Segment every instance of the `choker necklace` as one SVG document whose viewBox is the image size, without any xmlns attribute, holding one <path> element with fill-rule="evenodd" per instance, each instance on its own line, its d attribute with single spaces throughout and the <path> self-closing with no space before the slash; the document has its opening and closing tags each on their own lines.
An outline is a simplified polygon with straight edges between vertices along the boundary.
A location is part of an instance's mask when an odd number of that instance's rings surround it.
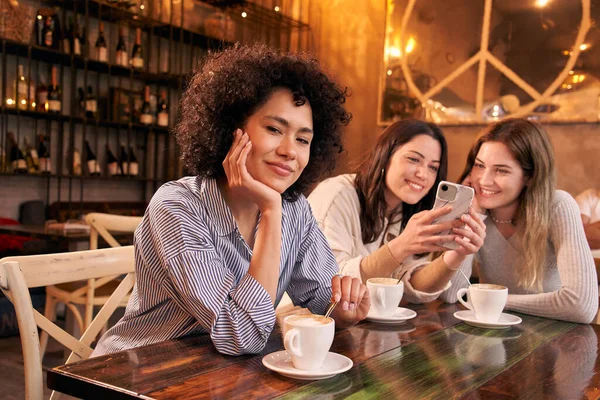
<svg viewBox="0 0 600 400">
<path fill-rule="evenodd" d="M 513 219 L 507 220 L 499 220 L 495 218 L 491 213 L 490 216 L 495 223 L 498 224 L 513 224 Z"/>
</svg>

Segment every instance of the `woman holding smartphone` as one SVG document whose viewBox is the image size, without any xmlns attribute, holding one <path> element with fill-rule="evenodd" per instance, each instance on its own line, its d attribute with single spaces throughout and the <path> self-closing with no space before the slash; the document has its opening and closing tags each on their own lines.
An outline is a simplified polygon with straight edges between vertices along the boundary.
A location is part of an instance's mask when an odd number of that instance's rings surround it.
<svg viewBox="0 0 600 400">
<path fill-rule="evenodd" d="M 469 154 L 461 180 L 474 188 L 476 201 L 482 212 L 486 213 L 487 238 L 477 255 L 479 263 L 479 277 L 481 282 L 505 285 L 509 292 L 506 309 L 544 317 L 583 323 L 590 323 L 598 311 L 598 287 L 593 258 L 586 240 L 577 204 L 568 193 L 556 189 L 556 175 L 553 150 L 548 135 L 542 127 L 526 119 L 509 119 L 495 124 L 478 137 Z M 453 278 L 453 286 L 441 296 L 448 302 L 457 302 L 457 290 L 467 286 L 464 277 Z M 470 277 L 472 265 L 465 265 L 464 272 Z"/>
<path fill-rule="evenodd" d="M 301 192 L 314 182 L 323 170 L 333 167 L 341 144 L 341 128 L 351 120 L 343 105 L 347 94 L 324 73 L 316 60 L 303 55 L 282 53 L 262 45 L 234 47 L 208 56 L 204 65 L 195 73 L 181 101 L 181 118 L 175 130 L 186 168 L 196 175 L 165 184 L 154 195 L 135 234 L 136 283 L 123 318 L 99 340 L 94 356 L 198 333 L 208 333 L 218 352 L 233 355 L 261 352 L 275 324 L 275 307 L 286 290 L 296 305 L 306 307 L 316 314 L 324 314 L 331 299 L 356 306 L 336 307 L 332 315 L 338 328 L 349 327 L 365 317 L 370 306 L 367 288 L 357 279 L 338 276 L 335 259 Z"/>
<path fill-rule="evenodd" d="M 325 234 L 343 274 L 359 278 L 364 282 L 373 277 L 403 277 L 405 288 L 405 298 L 412 302 L 428 302 L 438 297 L 463 261 L 479 250 L 485 237 L 485 226 L 476 213 L 471 212 L 462 216 L 461 220 L 432 224 L 434 220 L 450 212 L 450 206 L 431 211 L 439 182 L 447 178 L 447 144 L 441 130 L 434 124 L 412 119 L 393 123 L 384 131 L 374 148 L 358 168 L 355 174 L 341 175 L 324 181 L 311 193 L 308 199 L 321 229 Z M 457 249 L 448 251 L 440 245 L 451 240 L 459 245 Z M 446 251 L 431 261 L 430 253 Z M 451 235 L 439 235 L 445 230 L 454 230 Z"/>
</svg>

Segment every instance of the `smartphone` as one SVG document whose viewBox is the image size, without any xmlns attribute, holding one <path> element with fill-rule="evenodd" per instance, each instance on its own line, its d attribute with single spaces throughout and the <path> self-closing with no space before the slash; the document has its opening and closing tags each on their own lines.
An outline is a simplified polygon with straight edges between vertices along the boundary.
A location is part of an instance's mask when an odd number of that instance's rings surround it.
<svg viewBox="0 0 600 400">
<path fill-rule="evenodd" d="M 433 224 L 458 219 L 464 214 L 468 212 L 471 206 L 474 194 L 473 188 L 458 184 L 445 181 L 441 181 L 438 186 L 436 197 L 433 209 L 438 209 L 448 205 L 452 206 L 451 212 L 438 218 L 431 223 Z M 441 246 L 450 249 L 455 249 L 460 246 L 454 241 L 449 241 L 441 244 Z M 452 233 L 451 229 L 438 233 L 441 235 L 447 235 Z"/>
</svg>

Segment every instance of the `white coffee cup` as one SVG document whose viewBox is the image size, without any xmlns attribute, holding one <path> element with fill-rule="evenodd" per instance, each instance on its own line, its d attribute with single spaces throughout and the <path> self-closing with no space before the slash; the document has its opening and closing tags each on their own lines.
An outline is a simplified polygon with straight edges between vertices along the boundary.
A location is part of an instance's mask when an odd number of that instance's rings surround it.
<svg viewBox="0 0 600 400">
<path fill-rule="evenodd" d="M 310 314 L 304 314 L 300 315 L 294 315 L 285 317 L 283 321 L 284 329 L 284 347 L 290 353 L 294 367 L 300 370 L 317 370 L 321 368 L 332 344 L 335 331 L 335 323 L 333 318 Z"/>
<path fill-rule="evenodd" d="M 368 287 L 371 299 L 371 309 L 374 314 L 379 317 L 391 317 L 397 309 L 402 298 L 404 289 L 404 284 L 401 280 L 398 284 L 398 280 L 393 278 L 372 278 L 367 281 L 367 287 Z"/>
<path fill-rule="evenodd" d="M 466 288 L 461 288 L 457 293 L 458 300 L 467 308 L 473 311 L 477 320 L 484 322 L 493 323 L 497 322 L 506 304 L 508 294 L 508 290 L 505 286 L 493 284 L 474 284 Z M 467 292 L 468 301 L 466 303 L 461 297 Z"/>
</svg>

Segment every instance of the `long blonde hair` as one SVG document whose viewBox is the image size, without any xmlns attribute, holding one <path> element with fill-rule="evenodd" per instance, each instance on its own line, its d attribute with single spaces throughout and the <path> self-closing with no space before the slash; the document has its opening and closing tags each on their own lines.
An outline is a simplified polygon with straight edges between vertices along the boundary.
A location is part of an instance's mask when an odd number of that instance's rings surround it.
<svg viewBox="0 0 600 400">
<path fill-rule="evenodd" d="M 486 142 L 499 142 L 504 144 L 522 168 L 528 181 L 520 196 L 520 201 L 516 216 L 517 224 L 517 232 L 522 239 L 522 247 L 527 253 L 526 258 L 523 253 L 522 267 L 516 270 L 519 285 L 527 289 L 535 289 L 541 292 L 544 275 L 544 269 L 549 237 L 550 213 L 556 187 L 556 174 L 553 149 L 548 134 L 540 125 L 526 119 L 507 119 L 492 125 L 478 137 L 470 151 L 467 159 L 467 163 L 459 182 L 463 181 L 470 173 L 482 144 Z"/>
</svg>

